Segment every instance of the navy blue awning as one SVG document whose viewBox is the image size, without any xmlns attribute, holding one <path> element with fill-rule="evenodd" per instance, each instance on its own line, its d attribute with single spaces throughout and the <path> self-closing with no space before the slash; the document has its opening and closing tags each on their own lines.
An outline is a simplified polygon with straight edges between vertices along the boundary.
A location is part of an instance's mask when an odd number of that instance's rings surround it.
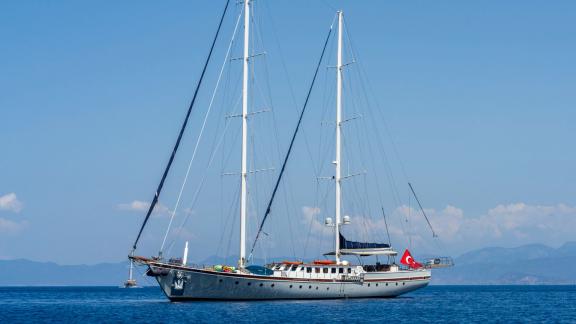
<svg viewBox="0 0 576 324">
<path fill-rule="evenodd" d="M 340 232 L 339 237 L 340 235 L 340 240 L 339 245 L 340 249 L 367 249 L 386 248 L 390 248 L 390 244 L 380 243 L 358 242 L 346 240 L 342 234 Z"/>
</svg>

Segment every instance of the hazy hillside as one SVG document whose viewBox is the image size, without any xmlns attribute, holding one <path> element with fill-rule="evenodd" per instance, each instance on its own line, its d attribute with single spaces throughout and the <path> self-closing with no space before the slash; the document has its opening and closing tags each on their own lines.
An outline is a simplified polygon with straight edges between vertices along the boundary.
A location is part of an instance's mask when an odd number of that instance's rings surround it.
<svg viewBox="0 0 576 324">
<path fill-rule="evenodd" d="M 432 284 L 576 284 L 576 242 L 570 242 L 557 249 L 538 244 L 527 245 L 515 248 L 486 248 L 469 252 L 455 259 L 456 267 L 434 271 Z"/>
<path fill-rule="evenodd" d="M 119 286 L 127 279 L 129 262 L 115 263 L 105 263 L 94 265 L 60 265 L 50 262 L 37 262 L 20 259 L 15 260 L 0 260 L 0 286 Z M 146 279 L 142 280 L 137 279 L 141 285 L 145 283 Z M 138 270 L 134 276 L 140 276 Z"/>
</svg>

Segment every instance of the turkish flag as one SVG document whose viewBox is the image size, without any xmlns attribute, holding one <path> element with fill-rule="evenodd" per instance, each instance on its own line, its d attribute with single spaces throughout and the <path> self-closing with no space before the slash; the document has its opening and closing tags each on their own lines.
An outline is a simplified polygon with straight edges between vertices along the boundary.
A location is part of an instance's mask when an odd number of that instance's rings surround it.
<svg viewBox="0 0 576 324">
<path fill-rule="evenodd" d="M 423 265 L 417 262 L 416 262 L 410 253 L 409 250 L 406 249 L 402 257 L 400 262 L 403 264 L 415 269 L 421 268 L 422 266 Z"/>
</svg>

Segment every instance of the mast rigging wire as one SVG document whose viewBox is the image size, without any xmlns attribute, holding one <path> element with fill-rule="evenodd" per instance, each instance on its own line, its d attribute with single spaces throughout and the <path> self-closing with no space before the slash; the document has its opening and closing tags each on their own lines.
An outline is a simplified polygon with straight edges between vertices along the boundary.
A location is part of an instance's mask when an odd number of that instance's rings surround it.
<svg viewBox="0 0 576 324">
<path fill-rule="evenodd" d="M 386 231 L 388 238 L 388 245 L 391 246 L 391 240 L 388 225 L 386 217 L 386 212 L 385 214 L 384 208 L 385 207 L 381 206 L 382 214 L 384 220 Z"/>
<path fill-rule="evenodd" d="M 358 55 L 352 39 L 349 34 L 349 30 L 345 19 L 344 21 L 345 29 L 352 54 L 359 67 L 358 72 L 359 82 L 366 101 L 367 111 L 369 118 L 363 118 L 362 120 L 369 120 L 373 130 L 377 135 L 372 137 L 376 139 L 375 146 L 379 149 L 372 149 L 372 145 L 370 141 L 367 142 L 371 152 L 380 152 L 384 161 L 384 173 L 389 182 L 392 193 L 392 197 L 400 207 L 402 200 L 398 191 L 395 178 L 390 163 L 391 159 L 386 152 L 383 142 L 379 139 L 382 137 L 379 129 L 384 128 L 385 134 L 389 138 L 392 148 L 393 155 L 399 163 L 401 170 L 406 182 L 410 182 L 404 164 L 389 126 L 383 113 L 383 109 L 374 109 L 382 106 L 378 100 L 373 87 L 367 75 L 366 71 L 360 59 L 356 59 Z M 400 223 L 403 234 L 407 237 L 410 245 L 410 233 L 407 231 L 404 219 L 400 219 Z M 377 180 L 376 184 L 379 194 L 379 200 L 381 195 L 379 183 Z M 369 127 L 363 127 L 365 133 Z M 374 164 L 374 159 L 370 159 L 371 163 Z M 372 98 L 373 104 L 369 98 Z"/>
<path fill-rule="evenodd" d="M 413 194 L 419 206 L 421 211 L 427 222 L 432 232 L 434 238 L 438 237 L 433 228 L 422 206 L 411 184 L 412 183 L 408 183 L 409 186 L 411 191 Z"/>
<path fill-rule="evenodd" d="M 262 220 L 251 248 L 248 260 L 252 257 L 253 252 L 266 220 L 271 211 L 271 206 L 273 202 L 280 183 L 285 170 L 289 158 L 304 115 L 306 110 L 309 99 L 317 77 L 319 69 L 323 60 L 327 45 L 331 35 L 333 28 L 333 24 L 332 24 L 327 35 L 316 69 L 302 109 L 300 113 L 299 119 L 291 140 L 289 147 L 275 185 L 270 199 L 267 206 L 265 214 Z"/>
<path fill-rule="evenodd" d="M 218 27 L 210 48 L 208 55 L 206 59 L 199 79 L 195 89 L 193 97 L 190 104 L 184 121 L 182 125 L 176 142 L 162 177 L 146 215 L 132 248 L 132 254 L 136 249 L 141 235 L 157 203 L 166 178 L 168 174 L 179 146 L 185 130 L 195 102 L 206 71 L 209 63 L 217 40 L 225 17 L 229 6 L 230 0 L 227 0 L 219 22 Z"/>
<path fill-rule="evenodd" d="M 198 198 L 201 190 L 205 182 L 207 174 L 206 170 L 211 166 L 216 155 L 216 153 L 219 149 L 220 145 L 225 137 L 229 124 L 227 123 L 224 128 L 221 136 L 217 143 L 215 144 L 214 148 L 207 165 L 205 169 L 205 173 L 203 174 L 199 184 L 193 196 L 192 201 L 188 209 L 191 209 L 195 205 Z M 191 214 L 192 213 L 187 213 L 184 219 L 178 229 L 176 235 L 176 237 L 180 236 L 181 231 L 186 224 Z M 175 241 L 173 239 L 169 246 L 168 253 L 170 251 Z"/>
<path fill-rule="evenodd" d="M 228 47 L 223 63 L 221 67 L 215 87 L 206 113 L 197 139 L 194 148 L 185 176 L 184 180 L 181 186 L 174 209 L 173 208 L 172 214 L 163 239 L 160 249 L 160 255 L 164 249 L 165 244 L 174 219 L 175 215 L 180 204 L 181 198 L 188 179 L 190 173 L 191 167 L 195 159 L 198 148 L 203 135 L 208 118 L 212 109 L 213 105 L 222 77 L 231 49 L 242 14 L 242 11 L 238 17 L 231 40 Z"/>
</svg>

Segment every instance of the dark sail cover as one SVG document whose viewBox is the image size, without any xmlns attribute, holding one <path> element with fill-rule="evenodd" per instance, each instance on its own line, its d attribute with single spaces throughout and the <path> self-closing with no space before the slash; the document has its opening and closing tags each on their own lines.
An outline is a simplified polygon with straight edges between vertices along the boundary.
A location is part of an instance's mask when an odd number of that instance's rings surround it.
<svg viewBox="0 0 576 324">
<path fill-rule="evenodd" d="M 339 244 L 340 249 L 367 249 L 386 248 L 390 248 L 390 244 L 380 243 L 374 243 L 360 242 L 350 241 L 346 240 L 342 234 L 340 232 L 339 236 L 340 236 Z"/>
</svg>

